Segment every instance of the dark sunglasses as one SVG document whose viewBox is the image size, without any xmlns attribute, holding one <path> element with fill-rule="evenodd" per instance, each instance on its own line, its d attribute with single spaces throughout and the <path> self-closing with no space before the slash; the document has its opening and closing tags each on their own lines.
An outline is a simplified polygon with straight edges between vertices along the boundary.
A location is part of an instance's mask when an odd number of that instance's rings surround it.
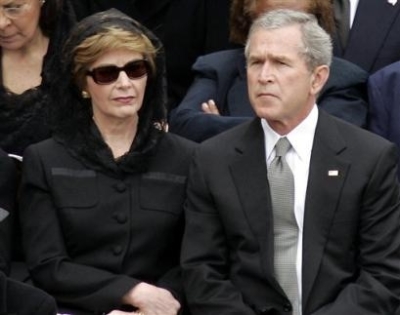
<svg viewBox="0 0 400 315">
<path fill-rule="evenodd" d="M 145 60 L 136 60 L 126 64 L 122 67 L 118 67 L 113 65 L 107 66 L 103 66 L 96 68 L 92 69 L 91 71 L 87 71 L 86 75 L 91 76 L 96 84 L 102 85 L 109 84 L 114 82 L 118 79 L 120 71 L 124 71 L 130 79 L 138 79 L 144 76 L 148 73 L 149 69 L 149 63 Z"/>
</svg>

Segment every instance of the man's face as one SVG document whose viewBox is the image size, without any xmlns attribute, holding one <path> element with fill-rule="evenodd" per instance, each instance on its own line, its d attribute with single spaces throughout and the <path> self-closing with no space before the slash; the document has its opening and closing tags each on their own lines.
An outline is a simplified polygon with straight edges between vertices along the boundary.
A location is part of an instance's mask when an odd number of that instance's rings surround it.
<svg viewBox="0 0 400 315">
<path fill-rule="evenodd" d="M 304 56 L 300 54 L 303 45 L 299 26 L 288 26 L 279 29 L 271 30 L 257 30 L 250 35 L 247 62 L 247 68 L 248 88 L 250 101 L 257 115 L 267 120 L 272 128 L 279 133 L 286 134 L 301 122 L 311 110 L 315 102 L 316 95 L 322 87 L 319 83 L 320 79 L 319 70 L 309 71 Z"/>
</svg>

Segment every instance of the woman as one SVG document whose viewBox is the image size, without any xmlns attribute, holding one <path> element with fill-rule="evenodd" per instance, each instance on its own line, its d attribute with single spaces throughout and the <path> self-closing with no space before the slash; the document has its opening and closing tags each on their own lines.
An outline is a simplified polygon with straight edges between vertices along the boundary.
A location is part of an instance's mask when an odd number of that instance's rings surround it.
<svg viewBox="0 0 400 315">
<path fill-rule="evenodd" d="M 248 98 L 245 58 L 242 48 L 231 50 L 227 50 L 200 57 L 193 66 L 196 78 L 182 102 L 171 114 L 170 131 L 199 142 L 250 119 L 255 115 Z M 365 71 L 353 64 L 335 57 L 331 66 L 330 78 L 318 98 L 319 107 L 336 116 L 359 126 L 365 126 L 367 111 L 367 102 L 366 83 L 368 75 Z M 303 11 L 313 14 L 317 17 L 320 24 L 328 33 L 332 33 L 334 28 L 332 4 L 326 0 L 233 0 L 231 6 L 231 23 L 230 36 L 232 41 L 243 46 L 245 43 L 251 22 L 262 13 L 276 9 L 290 9 Z"/>
<path fill-rule="evenodd" d="M 141 23 L 154 32 L 163 43 L 166 55 L 166 61 L 169 102 L 169 108 L 176 107 L 184 96 L 193 79 L 191 67 L 198 56 L 230 47 L 228 40 L 229 0 L 111 0 L 70 0 L 78 18 L 78 20 L 96 12 L 114 8 L 118 9 Z"/>
<path fill-rule="evenodd" d="M 21 197 L 21 220 L 27 263 L 35 284 L 54 296 L 61 307 L 74 308 L 73 314 L 126 310 L 126 315 L 141 312 L 147 315 L 176 315 L 183 304 L 180 280 L 179 255 L 183 221 L 183 206 L 188 165 L 195 147 L 193 143 L 164 131 L 166 116 L 166 100 L 164 58 L 161 44 L 149 31 L 132 19 L 113 9 L 84 18 L 72 32 L 65 47 L 62 74 L 57 82 L 65 91 L 57 108 L 57 125 L 53 138 L 29 147 L 24 157 Z"/>
<path fill-rule="evenodd" d="M 21 155 L 27 145 L 48 138 L 50 134 L 48 119 L 49 106 L 52 102 L 48 96 L 49 92 L 58 87 L 54 83 L 54 78 L 58 75 L 60 62 L 59 50 L 74 21 L 74 16 L 67 0 L 0 0 L 1 9 L 0 16 L 0 50 L 1 54 L 0 73 L 0 146 L 8 153 Z"/>
</svg>

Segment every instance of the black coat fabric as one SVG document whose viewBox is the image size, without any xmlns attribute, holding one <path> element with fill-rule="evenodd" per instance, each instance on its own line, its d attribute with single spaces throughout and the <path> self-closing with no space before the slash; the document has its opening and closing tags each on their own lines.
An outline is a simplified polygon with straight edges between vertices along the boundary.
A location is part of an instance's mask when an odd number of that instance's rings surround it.
<svg viewBox="0 0 400 315">
<path fill-rule="evenodd" d="M 21 213 L 23 236 L 28 265 L 35 285 L 54 295 L 59 305 L 94 312 L 105 312 L 119 307 L 122 296 L 139 282 L 144 281 L 168 289 L 183 303 L 179 266 L 179 255 L 183 225 L 183 206 L 188 168 L 194 145 L 187 140 L 171 134 L 165 134 L 150 161 L 147 172 L 133 173 L 121 170 L 115 172 L 96 170 L 85 165 L 85 160 L 72 156 L 63 145 L 51 139 L 29 147 L 24 158 L 24 172 L 21 191 Z"/>
<path fill-rule="evenodd" d="M 228 40 L 229 35 L 229 0 L 134 0 L 127 1 L 121 0 L 117 1 L 101 0 L 72 0 L 76 15 L 80 19 L 93 13 L 114 7 L 134 18 L 153 31 L 162 40 L 166 53 L 169 102 L 169 108 L 175 107 L 184 96 L 193 79 L 191 67 L 198 56 L 231 47 Z"/>
<path fill-rule="evenodd" d="M 400 231 L 398 225 L 400 217 L 400 198 L 397 180 L 397 153 L 394 145 L 378 136 L 320 111 L 311 154 L 304 208 L 304 219 L 302 233 L 302 315 L 393 315 L 399 303 L 400 291 Z M 273 253 L 274 248 L 273 221 L 266 163 L 264 132 L 259 119 L 254 119 L 202 143 L 195 156 L 188 185 L 188 195 L 185 211 L 186 223 L 182 254 L 183 278 L 188 301 L 193 315 L 279 315 L 292 314 L 291 305 L 275 277 Z M 336 170 L 337 176 L 330 176 L 331 171 Z"/>
<path fill-rule="evenodd" d="M 61 309 L 75 309 L 70 313 L 107 313 L 112 310 L 123 308 L 122 297 L 139 282 L 146 282 L 167 289 L 184 305 L 179 266 L 180 247 L 183 230 L 183 207 L 188 169 L 195 144 L 178 136 L 167 133 L 160 127 L 165 119 L 166 93 L 164 83 L 164 57 L 161 43 L 149 30 L 118 10 L 113 9 L 90 16 L 80 21 L 72 31 L 66 45 L 61 75 L 65 78 L 60 84 L 66 92 L 58 104 L 59 122 L 52 138 L 28 147 L 24 156 L 21 190 L 21 222 L 24 247 L 28 266 L 34 283 L 55 297 Z M 148 76 L 143 103 L 138 113 L 139 118 L 135 137 L 128 152 L 116 160 L 105 142 L 92 117 L 90 100 L 83 98 L 70 73 L 73 66 L 74 48 L 87 38 L 102 32 L 109 27 L 117 27 L 133 34 L 143 34 L 158 48 L 155 60 L 157 74 Z"/>
<path fill-rule="evenodd" d="M 51 136 L 49 117 L 51 108 L 57 100 L 49 97 L 50 93 L 59 87 L 54 84 L 55 77 L 60 74 L 60 55 L 63 44 L 71 28 L 75 22 L 75 17 L 71 6 L 68 1 L 64 1 L 62 13 L 57 19 L 58 23 L 50 36 L 48 50 L 43 60 L 42 77 L 42 82 L 38 87 L 30 89 L 21 94 L 14 94 L 4 87 L 3 83 L 1 64 L 0 67 L 0 146 L 4 151 L 22 156 L 24 150 L 28 145 L 38 142 Z M 60 93 L 55 93 L 59 97 Z"/>
<path fill-rule="evenodd" d="M 8 157 L 6 153 L 0 149 L 0 272 L 8 274 L 10 270 L 10 265 L 12 246 L 12 238 L 16 211 L 16 199 L 17 193 L 18 175 L 16 167 L 12 159 Z"/>
<path fill-rule="evenodd" d="M 55 301 L 52 297 L 41 290 L 31 286 L 6 277 L 3 273 L 0 272 L 0 315 L 54 315 L 57 313 L 57 309 Z"/>
</svg>

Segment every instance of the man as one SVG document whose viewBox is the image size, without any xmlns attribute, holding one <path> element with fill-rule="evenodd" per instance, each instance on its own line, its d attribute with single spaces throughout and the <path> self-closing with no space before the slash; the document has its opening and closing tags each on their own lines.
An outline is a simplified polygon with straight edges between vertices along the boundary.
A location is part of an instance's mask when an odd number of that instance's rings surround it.
<svg viewBox="0 0 400 315">
<path fill-rule="evenodd" d="M 337 17 L 336 22 L 338 35 L 334 40 L 334 55 L 341 58 L 351 61 L 372 74 L 387 65 L 400 60 L 400 19 L 400 2 L 396 0 L 333 0 Z M 346 20 L 345 22 L 347 30 L 342 30 L 347 33 L 345 42 L 340 40 L 341 28 L 343 24 L 342 19 Z M 343 8 L 341 13 L 339 8 Z"/>
<path fill-rule="evenodd" d="M 329 66 L 332 55 L 330 39 L 311 15 L 295 11 L 277 10 L 261 16 L 251 28 L 245 50 L 246 55 L 249 98 L 258 118 L 234 128 L 202 143 L 194 159 L 188 186 L 188 197 L 186 209 L 186 225 L 182 256 L 183 276 L 187 298 L 193 315 L 252 315 L 256 314 L 275 315 L 291 314 L 308 315 L 341 315 L 394 314 L 400 294 L 400 281 L 399 188 L 396 177 L 397 152 L 394 145 L 375 135 L 331 116 L 318 109 L 315 102 L 329 75 Z M 283 142 L 289 143 L 289 151 L 285 154 L 278 153 Z"/>
</svg>

